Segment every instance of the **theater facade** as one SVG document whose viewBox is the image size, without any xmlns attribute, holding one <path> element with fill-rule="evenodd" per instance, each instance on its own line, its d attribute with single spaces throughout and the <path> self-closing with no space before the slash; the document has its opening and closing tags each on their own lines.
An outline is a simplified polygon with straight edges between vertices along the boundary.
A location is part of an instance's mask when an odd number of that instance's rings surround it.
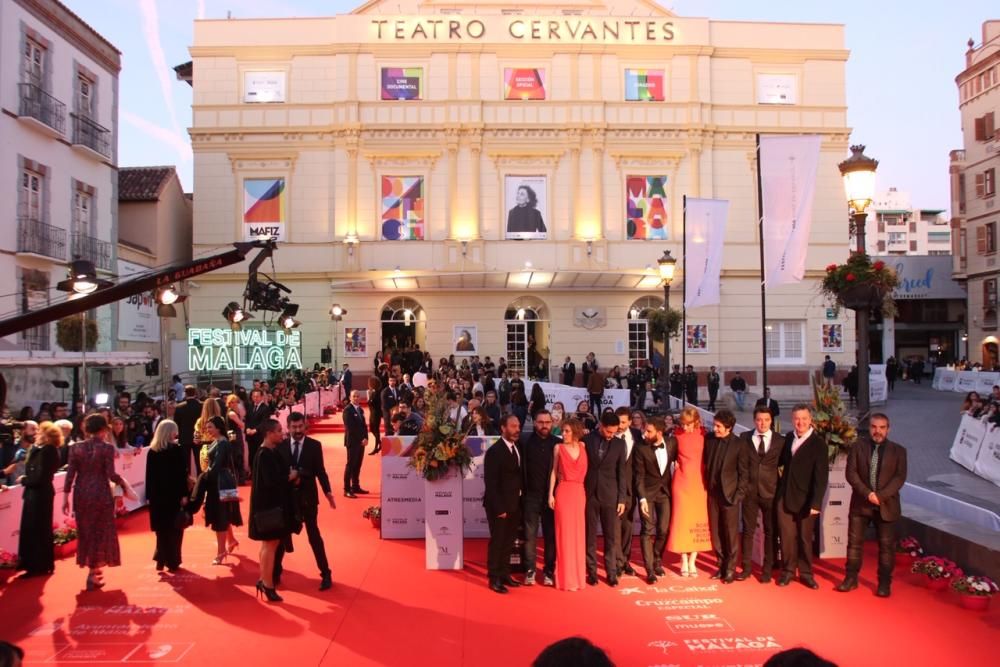
<svg viewBox="0 0 1000 667">
<path fill-rule="evenodd" d="M 549 358 L 553 373 L 568 355 L 579 365 L 590 351 L 604 368 L 650 357 L 644 313 L 664 302 L 657 261 L 667 249 L 679 260 L 669 305 L 681 309 L 683 290 L 683 196 L 730 200 L 720 305 L 690 309 L 685 334 L 671 344 L 671 360 L 743 373 L 751 385 L 758 382 L 763 347 L 767 348 L 770 385 L 800 388 L 827 353 L 842 365 L 853 360 L 853 319 L 829 314 L 817 288 L 824 266 L 847 256 L 847 212 L 837 165 L 846 155 L 849 138 L 846 115 L 844 27 L 831 25 L 736 22 L 677 16 L 654 2 L 368 2 L 349 14 L 315 18 L 196 21 L 191 65 L 177 70 L 193 87 L 194 255 L 240 240 L 277 236 L 273 277 L 293 291 L 305 365 L 320 361 L 329 346 L 332 360 L 365 374 L 382 346 L 413 343 L 439 357 L 474 353 L 513 360 L 515 366 Z M 769 291 L 766 328 L 761 323 L 755 139 L 757 133 L 820 134 L 822 145 L 805 281 Z M 246 264 L 197 278 L 188 301 L 190 327 L 223 327 L 222 308 L 243 294 Z M 333 303 L 347 311 L 338 322 L 329 315 Z M 184 369 L 175 351 L 173 369 Z"/>
</svg>

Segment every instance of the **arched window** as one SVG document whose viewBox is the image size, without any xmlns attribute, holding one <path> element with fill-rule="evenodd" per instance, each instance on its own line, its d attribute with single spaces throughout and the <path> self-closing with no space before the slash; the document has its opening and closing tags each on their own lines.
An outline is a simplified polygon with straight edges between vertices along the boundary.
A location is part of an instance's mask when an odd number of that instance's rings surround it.
<svg viewBox="0 0 1000 667">
<path fill-rule="evenodd" d="M 407 297 L 399 297 L 391 300 L 383 306 L 380 317 L 381 325 L 381 348 L 383 352 L 389 349 L 401 351 L 419 346 L 422 351 L 426 350 L 426 314 L 419 302 Z"/>
<path fill-rule="evenodd" d="M 630 308 L 627 315 L 627 331 L 629 368 L 632 364 L 641 365 L 651 362 L 651 353 L 647 315 L 650 310 L 657 310 L 663 307 L 662 299 L 652 296 L 645 296 L 635 301 Z"/>
<path fill-rule="evenodd" d="M 548 380 L 549 340 L 548 309 L 544 302 L 535 297 L 526 296 L 518 299 L 508 305 L 504 315 L 506 334 L 505 352 L 508 369 L 533 378 Z"/>
</svg>

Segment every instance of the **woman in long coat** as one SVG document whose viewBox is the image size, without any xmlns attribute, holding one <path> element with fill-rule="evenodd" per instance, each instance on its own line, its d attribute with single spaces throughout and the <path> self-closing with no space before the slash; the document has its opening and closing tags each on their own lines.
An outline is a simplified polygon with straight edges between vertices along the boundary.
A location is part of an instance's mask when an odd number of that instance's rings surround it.
<svg viewBox="0 0 1000 667">
<path fill-rule="evenodd" d="M 280 425 L 276 420 L 269 420 L 262 428 L 264 436 L 261 446 L 257 452 L 253 467 L 248 532 L 250 539 L 261 542 L 259 557 L 260 577 L 257 583 L 258 597 L 264 594 L 269 602 L 280 602 L 284 600 L 275 592 L 274 575 L 275 554 L 280 541 L 286 541 L 286 549 L 290 544 L 290 532 L 293 521 L 288 464 L 277 450 L 277 446 L 283 438 Z M 274 513 L 279 509 L 281 519 L 271 526 L 263 526 L 262 515 L 268 512 Z"/>
<path fill-rule="evenodd" d="M 188 502 L 188 459 L 185 448 L 178 446 L 179 429 L 173 420 L 163 419 L 157 426 L 147 455 L 145 484 L 149 511 L 150 526 L 156 537 L 154 556 L 157 572 L 166 567 L 173 573 L 180 567 L 183 532 L 188 519 L 182 513 Z"/>
<path fill-rule="evenodd" d="M 54 475 L 60 467 L 59 449 L 63 442 L 62 430 L 51 422 L 45 422 L 39 425 L 38 438 L 27 454 L 24 473 L 19 480 L 24 488 L 18 547 L 19 568 L 25 570 L 25 577 L 52 573 L 54 569 L 54 547 L 51 526 L 55 493 L 53 482 Z"/>
</svg>

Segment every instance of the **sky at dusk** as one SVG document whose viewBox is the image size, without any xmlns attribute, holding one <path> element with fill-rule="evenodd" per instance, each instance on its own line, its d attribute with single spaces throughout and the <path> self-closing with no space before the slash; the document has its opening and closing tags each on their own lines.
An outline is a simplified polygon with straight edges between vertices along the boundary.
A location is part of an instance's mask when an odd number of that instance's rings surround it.
<svg viewBox="0 0 1000 667">
<path fill-rule="evenodd" d="M 847 47 L 851 52 L 847 67 L 849 124 L 853 129 L 851 142 L 867 144 L 867 154 L 880 160 L 878 189 L 894 187 L 911 193 L 914 206 L 945 209 L 949 208 L 948 151 L 963 147 L 954 77 L 963 69 L 967 39 L 981 40 L 981 22 L 1000 16 L 996 0 L 960 0 L 953 3 L 924 0 L 843 0 L 836 2 L 717 0 L 677 0 L 663 4 L 679 15 L 731 20 L 839 23 L 846 25 Z M 62 0 L 123 53 L 120 92 L 119 160 L 121 166 L 176 164 L 186 189 L 192 189 L 192 157 L 186 130 L 190 124 L 191 88 L 175 79 L 172 67 L 190 59 L 188 52 L 195 18 L 224 18 L 230 11 L 235 18 L 322 16 L 348 12 L 361 4 L 361 0 Z"/>
</svg>

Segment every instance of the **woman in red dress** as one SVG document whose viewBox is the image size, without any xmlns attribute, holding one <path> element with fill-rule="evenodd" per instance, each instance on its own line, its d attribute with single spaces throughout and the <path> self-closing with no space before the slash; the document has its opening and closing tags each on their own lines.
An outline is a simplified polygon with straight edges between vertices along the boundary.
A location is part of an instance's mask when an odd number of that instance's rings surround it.
<svg viewBox="0 0 1000 667">
<path fill-rule="evenodd" d="M 68 516 L 70 512 L 69 493 L 73 492 L 73 509 L 76 519 L 78 532 L 77 565 L 90 568 L 87 580 L 87 590 L 96 590 L 104 585 L 101 568 L 107 566 L 114 567 L 120 565 L 120 553 L 115 522 L 115 503 L 110 483 L 114 483 L 123 488 L 126 498 L 135 499 L 135 493 L 127 482 L 114 469 L 115 447 L 107 442 L 108 421 L 101 414 L 92 414 L 85 419 L 84 428 L 87 439 L 74 445 L 70 450 L 68 471 L 65 479 L 63 513 Z"/>
<path fill-rule="evenodd" d="M 554 463 L 550 478 L 549 504 L 555 514 L 556 554 L 556 587 L 561 590 L 577 591 L 585 588 L 586 568 L 586 497 L 584 486 L 588 463 L 586 449 L 581 440 L 584 428 L 582 422 L 574 417 L 563 421 L 562 428 L 563 443 L 555 445 L 553 457 Z"/>
<path fill-rule="evenodd" d="M 698 552 L 712 550 L 708 516 L 708 501 L 704 473 L 703 458 L 705 434 L 697 409 L 689 407 L 680 412 L 680 428 L 674 434 L 678 447 L 678 467 L 672 479 L 672 509 L 667 549 L 672 552 L 681 554 L 681 576 L 697 577 L 696 562 Z"/>
</svg>

